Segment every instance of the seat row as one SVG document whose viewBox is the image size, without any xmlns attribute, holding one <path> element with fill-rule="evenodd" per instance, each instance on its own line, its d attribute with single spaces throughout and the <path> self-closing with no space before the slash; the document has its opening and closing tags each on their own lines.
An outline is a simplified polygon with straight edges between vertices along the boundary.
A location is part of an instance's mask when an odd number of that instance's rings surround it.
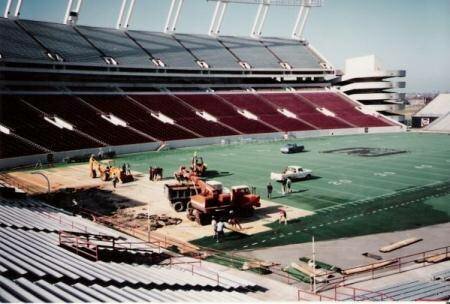
<svg viewBox="0 0 450 304">
<path fill-rule="evenodd" d="M 132 95 L 79 95 L 2 96 L 0 100 L 0 124 L 8 129 L 10 134 L 1 133 L 2 145 L 0 152 L 1 158 L 59 151 L 63 151 L 161 141 L 237 135 L 347 128 L 388 126 L 392 124 L 383 118 L 366 114 L 358 109 L 358 105 L 339 93 L 329 92 L 299 93 L 200 93 Z"/>
</svg>

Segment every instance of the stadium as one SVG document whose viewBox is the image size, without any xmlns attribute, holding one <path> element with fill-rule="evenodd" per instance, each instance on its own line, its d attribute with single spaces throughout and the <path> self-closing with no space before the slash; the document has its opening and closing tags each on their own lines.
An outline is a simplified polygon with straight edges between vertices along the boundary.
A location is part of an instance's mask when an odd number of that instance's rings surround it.
<svg viewBox="0 0 450 304">
<path fill-rule="evenodd" d="M 325 4 L 318 0 L 202 0 L 215 8 L 207 34 L 183 33 L 176 31 L 184 0 L 167 1 L 168 12 L 163 32 L 130 29 L 138 0 L 121 0 L 115 28 L 79 25 L 84 0 L 67 0 L 61 23 L 21 18 L 22 0 L 6 0 L 0 28 L 0 302 L 222 302 L 301 301 L 448 301 L 450 297 L 450 94 L 441 94 L 411 116 L 412 128 L 407 126 L 402 113 L 405 95 L 391 90 L 405 87 L 405 82 L 394 80 L 406 76 L 406 70 L 385 70 L 373 55 L 348 59 L 344 72 L 336 68 L 303 35 L 310 13 Z M 226 10 L 233 5 L 247 5 L 258 9 L 249 36 L 221 35 L 221 28 Z M 269 8 L 284 5 L 299 12 L 290 38 L 263 36 L 262 31 Z"/>
</svg>

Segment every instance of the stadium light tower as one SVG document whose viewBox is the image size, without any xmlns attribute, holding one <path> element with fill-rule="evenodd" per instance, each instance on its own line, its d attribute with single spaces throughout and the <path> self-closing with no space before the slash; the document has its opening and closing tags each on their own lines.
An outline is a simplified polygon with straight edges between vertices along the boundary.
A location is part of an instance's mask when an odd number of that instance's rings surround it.
<svg viewBox="0 0 450 304">
<path fill-rule="evenodd" d="M 303 0 L 301 5 L 300 6 L 299 12 L 293 29 L 291 37 L 294 39 L 299 40 L 303 40 L 303 33 L 304 29 L 311 7 L 318 7 L 322 6 L 322 0 Z"/>
<path fill-rule="evenodd" d="M 228 4 L 228 0 L 218 0 L 215 9 L 208 34 L 211 36 L 218 36 L 220 32 L 220 29 L 226 9 Z"/>
<path fill-rule="evenodd" d="M 293 6 L 300 7 L 299 11 L 292 34 L 293 39 L 301 40 L 302 39 L 303 30 L 307 20 L 311 7 L 318 7 L 322 5 L 322 0 L 206 0 L 209 1 L 213 1 L 217 2 L 215 11 L 214 12 L 209 31 L 209 35 L 216 36 L 220 34 L 220 27 L 222 23 L 224 14 L 228 4 L 234 3 L 258 5 L 257 13 L 251 31 L 250 36 L 254 38 L 259 38 L 262 33 L 262 29 L 270 6 Z"/>
<path fill-rule="evenodd" d="M 68 23 L 75 25 L 77 22 L 82 3 L 82 0 L 68 0 L 68 3 L 66 11 L 63 22 L 65 24 L 70 24 Z"/>
<path fill-rule="evenodd" d="M 131 1 L 126 0 L 122 0 L 122 2 L 119 14 L 116 25 L 117 30 L 118 29 L 125 29 L 129 27 L 129 23 L 134 9 L 135 1 L 136 0 L 129 0 Z"/>
<path fill-rule="evenodd" d="M 251 37 L 257 38 L 257 37 L 261 36 L 262 32 L 262 30 L 267 14 L 270 4 L 270 0 L 264 0 L 263 2 L 259 4 L 259 6 L 256 17 L 255 18 L 253 26 L 251 33 Z"/>
<path fill-rule="evenodd" d="M 13 4 L 13 0 L 8 0 L 6 4 L 5 9 L 3 16 L 5 18 L 18 18 L 20 14 L 20 10 L 22 5 L 22 0 L 18 0 L 14 3 Z M 12 5 L 15 4 L 15 7 Z"/>
<path fill-rule="evenodd" d="M 171 33 L 175 31 L 178 20 L 180 13 L 184 0 L 172 0 L 171 4 L 167 18 L 165 27 L 164 32 L 167 33 Z"/>
</svg>

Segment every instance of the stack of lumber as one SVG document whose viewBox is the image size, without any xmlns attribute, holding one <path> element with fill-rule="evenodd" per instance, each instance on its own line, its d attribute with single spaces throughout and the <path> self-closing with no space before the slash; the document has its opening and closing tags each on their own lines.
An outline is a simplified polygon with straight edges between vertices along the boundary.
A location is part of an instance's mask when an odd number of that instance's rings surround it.
<svg viewBox="0 0 450 304">
<path fill-rule="evenodd" d="M 263 261 L 247 261 L 246 263 L 245 261 L 242 267 L 242 270 L 248 270 L 258 268 L 268 268 L 274 265 L 272 264 L 274 263 Z"/>
<path fill-rule="evenodd" d="M 404 240 L 388 245 L 383 247 L 379 249 L 379 251 L 384 253 L 393 251 L 412 244 L 422 241 L 422 238 L 409 238 Z"/>
<path fill-rule="evenodd" d="M 431 263 L 438 263 L 446 260 L 450 258 L 450 253 L 440 253 L 442 254 L 438 254 L 415 260 L 416 263 L 422 263 L 426 262 Z"/>
<path fill-rule="evenodd" d="M 300 261 L 298 263 L 294 263 L 294 262 L 291 263 L 291 267 L 302 273 L 303 273 L 310 277 L 316 276 L 316 281 L 318 282 L 325 281 L 326 279 L 327 271 L 322 269 L 315 269 L 307 264 L 307 263 Z"/>
<path fill-rule="evenodd" d="M 391 260 L 387 261 L 384 261 L 368 265 L 360 266 L 344 270 L 343 269 L 341 273 L 345 275 L 351 275 L 368 271 L 381 268 L 397 262 L 396 260 Z"/>
</svg>

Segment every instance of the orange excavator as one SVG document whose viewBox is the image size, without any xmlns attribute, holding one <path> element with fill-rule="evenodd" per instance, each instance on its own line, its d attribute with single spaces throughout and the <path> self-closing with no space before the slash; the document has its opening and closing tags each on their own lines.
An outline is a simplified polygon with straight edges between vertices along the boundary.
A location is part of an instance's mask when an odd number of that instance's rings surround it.
<svg viewBox="0 0 450 304">
<path fill-rule="evenodd" d="M 207 164 L 204 162 L 203 157 L 199 156 L 197 156 L 197 153 L 194 153 L 194 155 L 191 161 L 191 164 L 190 168 L 192 172 L 193 172 L 198 176 L 203 176 L 205 173 L 207 169 Z"/>
<path fill-rule="evenodd" d="M 103 164 L 95 159 L 94 155 L 91 155 L 89 161 L 89 165 L 90 177 L 93 178 L 100 177 L 102 181 L 108 181 L 117 177 L 121 183 L 125 183 L 133 181 L 134 179 L 131 173 L 126 171 L 120 168 Z"/>
</svg>

